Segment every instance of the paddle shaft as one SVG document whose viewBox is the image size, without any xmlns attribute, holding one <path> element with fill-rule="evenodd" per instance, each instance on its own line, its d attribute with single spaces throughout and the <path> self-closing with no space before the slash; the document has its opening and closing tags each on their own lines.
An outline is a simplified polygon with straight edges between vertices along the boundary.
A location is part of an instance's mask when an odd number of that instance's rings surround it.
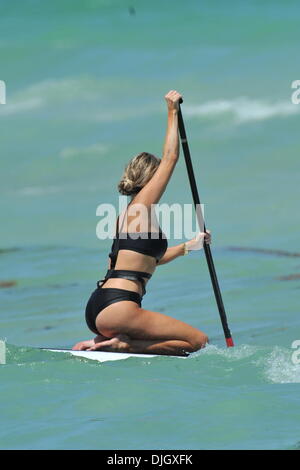
<svg viewBox="0 0 300 470">
<path fill-rule="evenodd" d="M 202 212 L 201 205 L 196 183 L 187 139 L 180 105 L 179 104 L 178 117 L 179 132 L 187 169 L 192 194 L 198 222 L 201 231 L 206 232 L 205 224 Z M 213 287 L 214 292 L 226 341 L 227 347 L 231 347 L 234 346 L 233 340 L 228 326 L 226 314 L 218 281 L 209 244 L 204 241 L 203 246 Z"/>
</svg>

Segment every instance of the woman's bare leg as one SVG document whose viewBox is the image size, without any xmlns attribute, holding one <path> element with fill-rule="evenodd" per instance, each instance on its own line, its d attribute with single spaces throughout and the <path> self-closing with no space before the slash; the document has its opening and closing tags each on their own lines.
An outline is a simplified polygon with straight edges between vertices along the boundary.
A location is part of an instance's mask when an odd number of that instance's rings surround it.
<svg viewBox="0 0 300 470">
<path fill-rule="evenodd" d="M 106 351 L 140 353 L 153 354 L 168 355 L 172 355 L 172 354 L 185 356 L 187 353 L 195 351 L 188 342 L 176 340 L 161 341 L 157 340 L 144 340 L 132 339 L 125 335 L 120 335 L 110 338 L 106 338 L 101 335 L 97 335 L 94 339 L 80 342 L 74 345 L 72 349 L 75 350 L 82 350 L 95 351 L 97 350 Z"/>
<path fill-rule="evenodd" d="M 87 350 L 92 351 L 100 350 L 105 351 L 124 352 L 146 354 L 175 355 L 186 356 L 187 353 L 195 351 L 188 342 L 177 340 L 160 341 L 158 340 L 144 340 L 132 339 L 125 335 L 119 335 L 110 339 L 111 340 L 97 342 L 91 347 L 87 348 Z"/>
<path fill-rule="evenodd" d="M 209 338 L 203 332 L 181 321 L 160 313 L 143 309 L 133 302 L 129 301 L 123 301 L 111 305 L 103 310 L 98 316 L 96 320 L 96 327 L 101 334 L 114 340 L 110 343 L 105 341 L 102 346 L 108 350 L 126 350 L 133 353 L 172 354 L 178 354 L 183 355 L 187 352 L 192 352 L 204 347 Z M 101 347 L 101 341 L 91 348 L 98 349 Z M 126 335 L 125 341 L 122 335 Z"/>
</svg>

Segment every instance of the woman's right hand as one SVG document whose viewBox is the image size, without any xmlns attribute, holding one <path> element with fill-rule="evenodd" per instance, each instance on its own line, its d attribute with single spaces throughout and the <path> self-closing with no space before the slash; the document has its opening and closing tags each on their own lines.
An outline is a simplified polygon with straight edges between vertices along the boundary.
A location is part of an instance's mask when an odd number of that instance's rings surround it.
<svg viewBox="0 0 300 470">
<path fill-rule="evenodd" d="M 182 95 L 176 91 L 175 90 L 171 90 L 165 95 L 165 99 L 167 103 L 168 110 L 170 111 L 179 109 L 179 102 L 182 97 Z"/>
</svg>

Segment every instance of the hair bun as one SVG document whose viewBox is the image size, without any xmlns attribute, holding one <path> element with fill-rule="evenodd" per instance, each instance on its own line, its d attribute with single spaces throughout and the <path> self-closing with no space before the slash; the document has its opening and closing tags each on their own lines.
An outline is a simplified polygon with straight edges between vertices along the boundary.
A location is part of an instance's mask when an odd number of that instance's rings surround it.
<svg viewBox="0 0 300 470">
<path fill-rule="evenodd" d="M 152 177 L 158 167 L 160 160 L 153 155 L 146 152 L 142 152 L 133 158 L 131 160 L 126 167 L 123 175 L 118 185 L 118 189 L 121 194 L 126 195 L 133 195 L 138 193 Z"/>
<path fill-rule="evenodd" d="M 130 195 L 135 193 L 135 185 L 133 181 L 127 177 L 124 177 L 120 182 L 118 186 L 118 189 L 121 194 L 126 195 Z"/>
</svg>

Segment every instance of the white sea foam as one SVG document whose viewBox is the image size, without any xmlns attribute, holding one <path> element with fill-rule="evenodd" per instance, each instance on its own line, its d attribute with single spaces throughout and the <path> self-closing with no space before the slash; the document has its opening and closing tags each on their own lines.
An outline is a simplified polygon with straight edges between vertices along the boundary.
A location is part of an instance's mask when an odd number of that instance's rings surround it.
<svg viewBox="0 0 300 470">
<path fill-rule="evenodd" d="M 273 350 L 267 357 L 264 361 L 264 373 L 268 380 L 274 383 L 300 383 L 300 364 L 293 364 L 292 359 L 292 354 L 293 350 L 286 349 L 275 346 Z"/>
<path fill-rule="evenodd" d="M 205 356 L 221 356 L 230 362 L 235 361 L 239 361 L 244 359 L 254 357 L 249 361 L 257 367 L 268 382 L 277 383 L 300 383 L 300 364 L 294 364 L 292 361 L 292 354 L 294 350 L 290 350 L 279 346 L 267 347 L 243 344 L 245 345 L 236 346 L 232 348 L 220 348 L 214 345 L 207 345 L 205 348 L 190 355 L 190 358 Z"/>
<path fill-rule="evenodd" d="M 227 115 L 232 118 L 235 123 L 240 123 L 270 119 L 274 117 L 283 117 L 300 113 L 300 106 L 297 106 L 288 101 L 280 101 L 272 103 L 267 101 L 250 99 L 246 97 L 242 97 L 230 100 L 220 100 L 207 102 L 201 105 L 196 105 L 192 106 L 186 105 L 184 109 L 185 115 L 191 117 L 199 116 L 202 117 L 218 117 L 223 115 Z"/>
<path fill-rule="evenodd" d="M 11 115 L 17 114 L 33 110 L 41 107 L 42 105 L 42 100 L 38 97 L 34 97 L 36 98 L 20 99 L 13 99 L 6 104 L 0 107 L 0 115 L 6 116 Z"/>
<path fill-rule="evenodd" d="M 232 348 L 222 348 L 212 345 L 207 345 L 205 348 L 190 355 L 190 360 L 194 357 L 213 356 L 218 356 L 223 358 L 230 362 L 239 361 L 250 358 L 250 362 L 255 366 L 262 377 L 269 382 L 276 383 L 300 383 L 300 364 L 294 364 L 292 360 L 292 354 L 294 350 L 277 346 L 271 347 L 255 346 L 244 344 L 245 345 L 236 346 Z"/>
<path fill-rule="evenodd" d="M 79 114 L 80 118 L 86 121 L 101 122 L 111 122 L 146 116 L 157 111 L 157 106 L 153 103 L 142 103 L 139 107 L 132 104 L 129 106 L 108 107 L 103 105 L 103 97 L 106 103 L 109 98 L 107 91 L 107 83 L 101 81 L 92 77 L 82 76 L 82 77 L 58 79 L 50 79 L 30 85 L 7 97 L 7 104 L 0 107 L 0 115 L 18 114 L 26 111 L 30 111 L 45 107 L 54 106 L 59 106 L 63 103 L 76 103 L 84 101 L 92 103 L 89 110 L 82 109 Z M 101 104 L 95 110 L 95 103 L 99 104 L 99 100 Z"/>
<path fill-rule="evenodd" d="M 16 114 L 37 109 L 51 103 L 55 104 L 69 101 L 74 102 L 84 99 L 93 99 L 97 96 L 99 96 L 100 88 L 100 82 L 86 77 L 79 78 L 70 78 L 58 80 L 56 79 L 50 79 L 36 83 L 7 96 L 7 104 L 0 107 L 0 115 L 7 115 Z"/>
<path fill-rule="evenodd" d="M 257 353 L 259 347 L 245 344 L 238 346 L 228 348 L 224 347 L 223 349 L 211 344 L 208 344 L 205 348 L 198 351 L 190 356 L 214 355 L 221 356 L 227 359 L 232 360 L 240 360 L 251 356 Z"/>
<path fill-rule="evenodd" d="M 32 85 L 17 94 L 20 94 L 27 97 L 37 97 L 41 98 L 45 101 L 60 101 L 78 100 L 84 98 L 93 98 L 95 95 L 95 88 L 100 88 L 100 83 L 93 79 L 86 77 L 78 77 L 80 78 L 50 79 Z"/>
<path fill-rule="evenodd" d="M 82 76 L 82 77 L 58 79 L 50 79 L 33 84 L 7 97 L 7 104 L 0 107 L 0 114 L 4 115 L 15 114 L 37 109 L 50 104 L 59 104 L 67 102 L 77 102 L 81 100 L 95 100 L 101 98 L 104 93 L 103 83 L 99 80 L 90 77 Z M 300 106 L 292 104 L 289 100 L 272 102 L 266 100 L 252 99 L 245 97 L 238 97 L 228 100 L 216 100 L 197 105 L 184 104 L 184 116 L 191 117 L 217 118 L 225 116 L 237 124 L 253 121 L 259 121 L 279 117 L 284 117 L 300 113 Z M 109 122 L 145 116 L 157 111 L 157 105 L 147 103 L 138 107 L 106 108 L 101 109 L 101 112 L 92 110 L 85 118 L 98 122 Z"/>
</svg>

